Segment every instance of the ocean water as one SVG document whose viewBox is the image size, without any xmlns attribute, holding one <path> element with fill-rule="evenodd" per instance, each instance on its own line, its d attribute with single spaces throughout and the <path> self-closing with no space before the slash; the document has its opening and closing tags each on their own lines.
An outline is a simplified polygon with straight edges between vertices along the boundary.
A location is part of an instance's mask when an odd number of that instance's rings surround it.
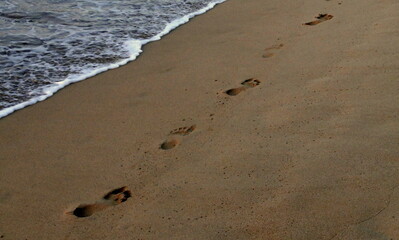
<svg viewBox="0 0 399 240">
<path fill-rule="evenodd" d="M 24 107 L 46 99 L 62 88 L 71 83 L 82 80 L 109 69 L 115 68 L 135 59 L 141 52 L 142 45 L 159 39 L 176 27 L 188 21 L 194 16 L 205 12 L 224 0 L 72 0 L 1 0 L 0 9 L 0 118 Z"/>
</svg>

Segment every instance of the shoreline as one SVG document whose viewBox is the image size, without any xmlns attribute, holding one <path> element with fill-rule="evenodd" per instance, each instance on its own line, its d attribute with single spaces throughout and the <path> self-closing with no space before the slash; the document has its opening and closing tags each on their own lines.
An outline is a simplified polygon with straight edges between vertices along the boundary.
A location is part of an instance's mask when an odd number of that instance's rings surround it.
<svg viewBox="0 0 399 240">
<path fill-rule="evenodd" d="M 62 81 L 56 82 L 50 85 L 36 89 L 35 91 L 43 92 L 43 94 L 12 106 L 0 110 L 0 119 L 5 117 L 19 110 L 45 100 L 52 96 L 60 90 L 70 85 L 87 79 L 109 70 L 117 68 L 135 60 L 142 52 L 143 46 L 151 42 L 158 41 L 163 37 L 178 27 L 186 23 L 196 16 L 203 14 L 227 0 L 215 0 L 215 2 L 211 2 L 205 7 L 182 17 L 174 20 L 165 26 L 165 28 L 159 33 L 151 38 L 143 40 L 132 39 L 124 43 L 127 49 L 130 54 L 129 58 L 123 59 L 117 62 L 108 64 L 110 65 L 98 67 L 94 69 L 88 70 L 87 69 L 83 72 L 78 74 L 72 74 Z"/>
<path fill-rule="evenodd" d="M 0 235 L 5 239 L 279 239 L 367 239 L 377 236 L 389 239 L 399 235 L 397 227 L 399 196 L 397 185 L 399 178 L 397 141 L 399 136 L 397 79 L 399 75 L 397 22 L 399 5 L 393 1 L 375 2 L 370 0 L 340 1 L 274 1 L 251 0 L 245 1 L 229 0 L 213 10 L 198 16 L 157 41 L 144 46 L 144 53 L 133 62 L 64 88 L 50 99 L 21 110 L 0 120 Z M 113 189 L 129 190 L 130 198 L 120 204 L 112 204 L 86 218 L 77 218 L 69 213 L 82 204 L 93 204 L 118 197 L 111 194 Z M 331 14 L 333 18 L 313 26 L 301 25 L 315 20 L 319 13 Z M 172 141 L 171 148 L 161 149 L 163 143 Z M 233 88 L 234 95 L 225 94 Z"/>
</svg>

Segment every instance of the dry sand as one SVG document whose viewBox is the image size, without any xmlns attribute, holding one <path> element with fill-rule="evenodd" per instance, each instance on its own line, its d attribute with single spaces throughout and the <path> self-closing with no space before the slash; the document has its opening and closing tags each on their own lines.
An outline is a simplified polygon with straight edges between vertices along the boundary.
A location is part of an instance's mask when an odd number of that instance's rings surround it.
<svg viewBox="0 0 399 240">
<path fill-rule="evenodd" d="M 147 45 L 137 61 L 66 88 L 48 100 L 17 112 L 0 120 L 0 235 L 2 239 L 293 239 L 399 239 L 399 81 L 399 2 L 395 0 L 286 0 L 230 0 L 207 13 L 196 18 L 159 41 Z M 81 204 L 97 203 L 110 190 L 124 186 L 131 190 L 133 196 L 123 203 L 110 206 L 88 217 L 80 218 L 67 214 Z M 302 25 L 315 19 L 320 14 L 332 14 L 332 19 L 321 19 L 318 24 Z M 240 85 L 243 80 L 257 78 L 261 84 Z M 232 88 L 244 89 L 232 97 L 223 92 Z M 172 141 L 170 150 L 159 149 L 163 141 Z"/>
</svg>

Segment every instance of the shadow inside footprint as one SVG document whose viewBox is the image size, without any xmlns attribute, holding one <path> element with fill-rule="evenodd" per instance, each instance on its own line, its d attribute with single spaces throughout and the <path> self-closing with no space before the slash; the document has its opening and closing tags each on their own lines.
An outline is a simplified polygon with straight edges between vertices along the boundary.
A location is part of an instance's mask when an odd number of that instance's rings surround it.
<svg viewBox="0 0 399 240">
<path fill-rule="evenodd" d="M 248 89 L 248 88 L 252 88 L 258 86 L 260 83 L 260 81 L 256 79 L 252 78 L 251 78 L 242 82 L 241 85 L 243 85 L 243 87 L 233 88 L 226 91 L 224 92 L 228 95 L 231 96 L 235 96 L 244 91 Z"/>
<path fill-rule="evenodd" d="M 265 53 L 261 56 L 264 58 L 269 58 L 275 55 L 275 54 L 269 51 L 274 50 L 276 50 L 280 49 L 285 45 L 283 44 L 278 44 L 274 45 L 270 47 L 264 49 Z"/>
<path fill-rule="evenodd" d="M 160 148 L 164 150 L 168 150 L 173 148 L 177 146 L 179 143 L 179 141 L 175 139 L 171 139 L 173 140 L 168 140 L 162 143 L 160 147 Z"/>
<path fill-rule="evenodd" d="M 123 202 L 127 201 L 127 199 L 131 197 L 131 191 L 127 189 L 126 185 L 125 187 L 118 188 L 113 190 L 105 195 L 103 198 L 103 199 L 112 201 L 115 204 L 119 204 Z"/>
<path fill-rule="evenodd" d="M 186 136 L 193 132 L 196 128 L 196 125 L 194 125 L 187 127 L 183 127 L 177 128 L 171 131 L 170 131 L 169 135 L 175 135 Z M 179 145 L 180 142 L 181 141 L 175 138 L 173 138 L 165 141 L 160 145 L 160 149 L 167 150 L 171 149 Z"/>
<path fill-rule="evenodd" d="M 265 58 L 269 58 L 275 55 L 274 53 L 267 52 L 263 54 L 262 57 Z"/>
<path fill-rule="evenodd" d="M 185 136 L 189 134 L 195 130 L 196 126 L 197 125 L 193 125 L 189 127 L 182 127 L 175 129 L 170 132 L 170 135 L 180 135 Z"/>
<path fill-rule="evenodd" d="M 87 217 L 92 215 L 97 212 L 105 209 L 111 206 L 119 204 L 123 202 L 127 201 L 127 199 L 131 197 L 131 191 L 127 189 L 126 185 L 125 187 L 118 188 L 111 191 L 104 196 L 103 199 L 93 204 L 85 204 L 79 205 L 74 211 L 70 212 L 77 217 Z"/>
<path fill-rule="evenodd" d="M 318 20 L 311 21 L 306 23 L 301 24 L 303 25 L 309 25 L 311 26 L 316 25 L 322 22 L 329 20 L 333 18 L 333 16 L 329 14 L 320 14 L 314 18 L 317 18 Z"/>
<path fill-rule="evenodd" d="M 231 96 L 235 96 L 242 92 L 243 91 L 247 90 L 246 89 L 245 87 L 238 87 L 240 88 L 236 88 L 230 89 L 224 92 L 228 95 Z"/>
<path fill-rule="evenodd" d="M 247 87 L 248 87 L 252 88 L 257 86 L 260 85 L 260 81 L 256 79 L 252 78 L 248 79 L 242 82 L 241 84 Z"/>
<path fill-rule="evenodd" d="M 86 205 L 81 205 L 76 208 L 72 213 L 77 217 L 87 217 L 93 215 L 94 213 L 103 209 L 105 209 L 105 206 L 97 204 L 84 204 Z"/>
</svg>

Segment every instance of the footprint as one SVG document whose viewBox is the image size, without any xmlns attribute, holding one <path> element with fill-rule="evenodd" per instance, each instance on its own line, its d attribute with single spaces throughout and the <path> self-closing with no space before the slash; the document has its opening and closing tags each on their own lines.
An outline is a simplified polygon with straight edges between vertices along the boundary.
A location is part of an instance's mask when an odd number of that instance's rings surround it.
<svg viewBox="0 0 399 240">
<path fill-rule="evenodd" d="M 226 94 L 230 96 L 235 96 L 242 92 L 243 91 L 244 91 L 248 88 L 244 87 L 240 87 L 236 88 L 230 89 L 224 92 L 226 93 Z"/>
<path fill-rule="evenodd" d="M 260 81 L 256 79 L 252 78 L 248 79 L 242 82 L 241 84 L 247 87 L 248 87 L 252 88 L 257 86 L 260 85 Z"/>
<path fill-rule="evenodd" d="M 70 214 L 72 214 L 76 216 L 77 217 L 87 217 L 92 215 L 97 212 L 105 209 L 111 206 L 117 205 L 125 201 L 132 196 L 130 189 L 129 191 L 125 185 L 124 187 L 118 188 L 113 190 L 108 193 L 100 200 L 95 203 L 91 204 L 83 204 L 78 206 L 74 211 L 70 212 Z"/>
<path fill-rule="evenodd" d="M 181 142 L 175 139 L 170 139 L 172 140 L 167 140 L 161 144 L 160 148 L 164 150 L 168 150 L 173 148 L 177 146 L 177 145 Z"/>
<path fill-rule="evenodd" d="M 195 130 L 196 126 L 197 125 L 193 125 L 189 127 L 182 127 L 172 130 L 169 135 L 180 135 L 185 136 L 189 134 Z"/>
<path fill-rule="evenodd" d="M 252 78 L 251 78 L 242 82 L 241 85 L 243 85 L 242 87 L 234 88 L 230 89 L 224 92 L 228 95 L 231 96 L 235 96 L 244 91 L 248 89 L 248 88 L 252 88 L 258 86 L 260 83 L 260 81 L 256 79 Z"/>
<path fill-rule="evenodd" d="M 108 193 L 102 198 L 105 200 L 107 200 L 114 205 L 120 204 L 121 203 L 127 201 L 127 199 L 131 197 L 131 191 L 126 188 L 128 187 L 125 186 L 120 188 L 115 189 Z"/>
<path fill-rule="evenodd" d="M 273 50 L 277 50 L 280 49 L 285 45 L 283 44 L 277 44 L 275 45 L 274 45 L 270 47 L 264 49 L 265 53 L 261 56 L 264 58 L 269 58 L 275 55 L 274 54 L 274 53 L 269 51 Z"/>
<path fill-rule="evenodd" d="M 316 25 L 322 22 L 329 20 L 333 18 L 333 16 L 329 14 L 320 14 L 317 16 L 315 17 L 319 20 L 310 21 L 312 22 L 303 23 L 302 25 Z"/>
<path fill-rule="evenodd" d="M 169 136 L 174 136 L 169 139 L 163 142 L 160 146 L 160 148 L 164 150 L 168 150 L 173 148 L 180 144 L 180 140 L 176 138 L 176 135 L 185 136 L 189 135 L 191 133 L 196 129 L 196 125 L 193 125 L 189 127 L 182 127 L 172 130 L 169 134 Z"/>
</svg>

